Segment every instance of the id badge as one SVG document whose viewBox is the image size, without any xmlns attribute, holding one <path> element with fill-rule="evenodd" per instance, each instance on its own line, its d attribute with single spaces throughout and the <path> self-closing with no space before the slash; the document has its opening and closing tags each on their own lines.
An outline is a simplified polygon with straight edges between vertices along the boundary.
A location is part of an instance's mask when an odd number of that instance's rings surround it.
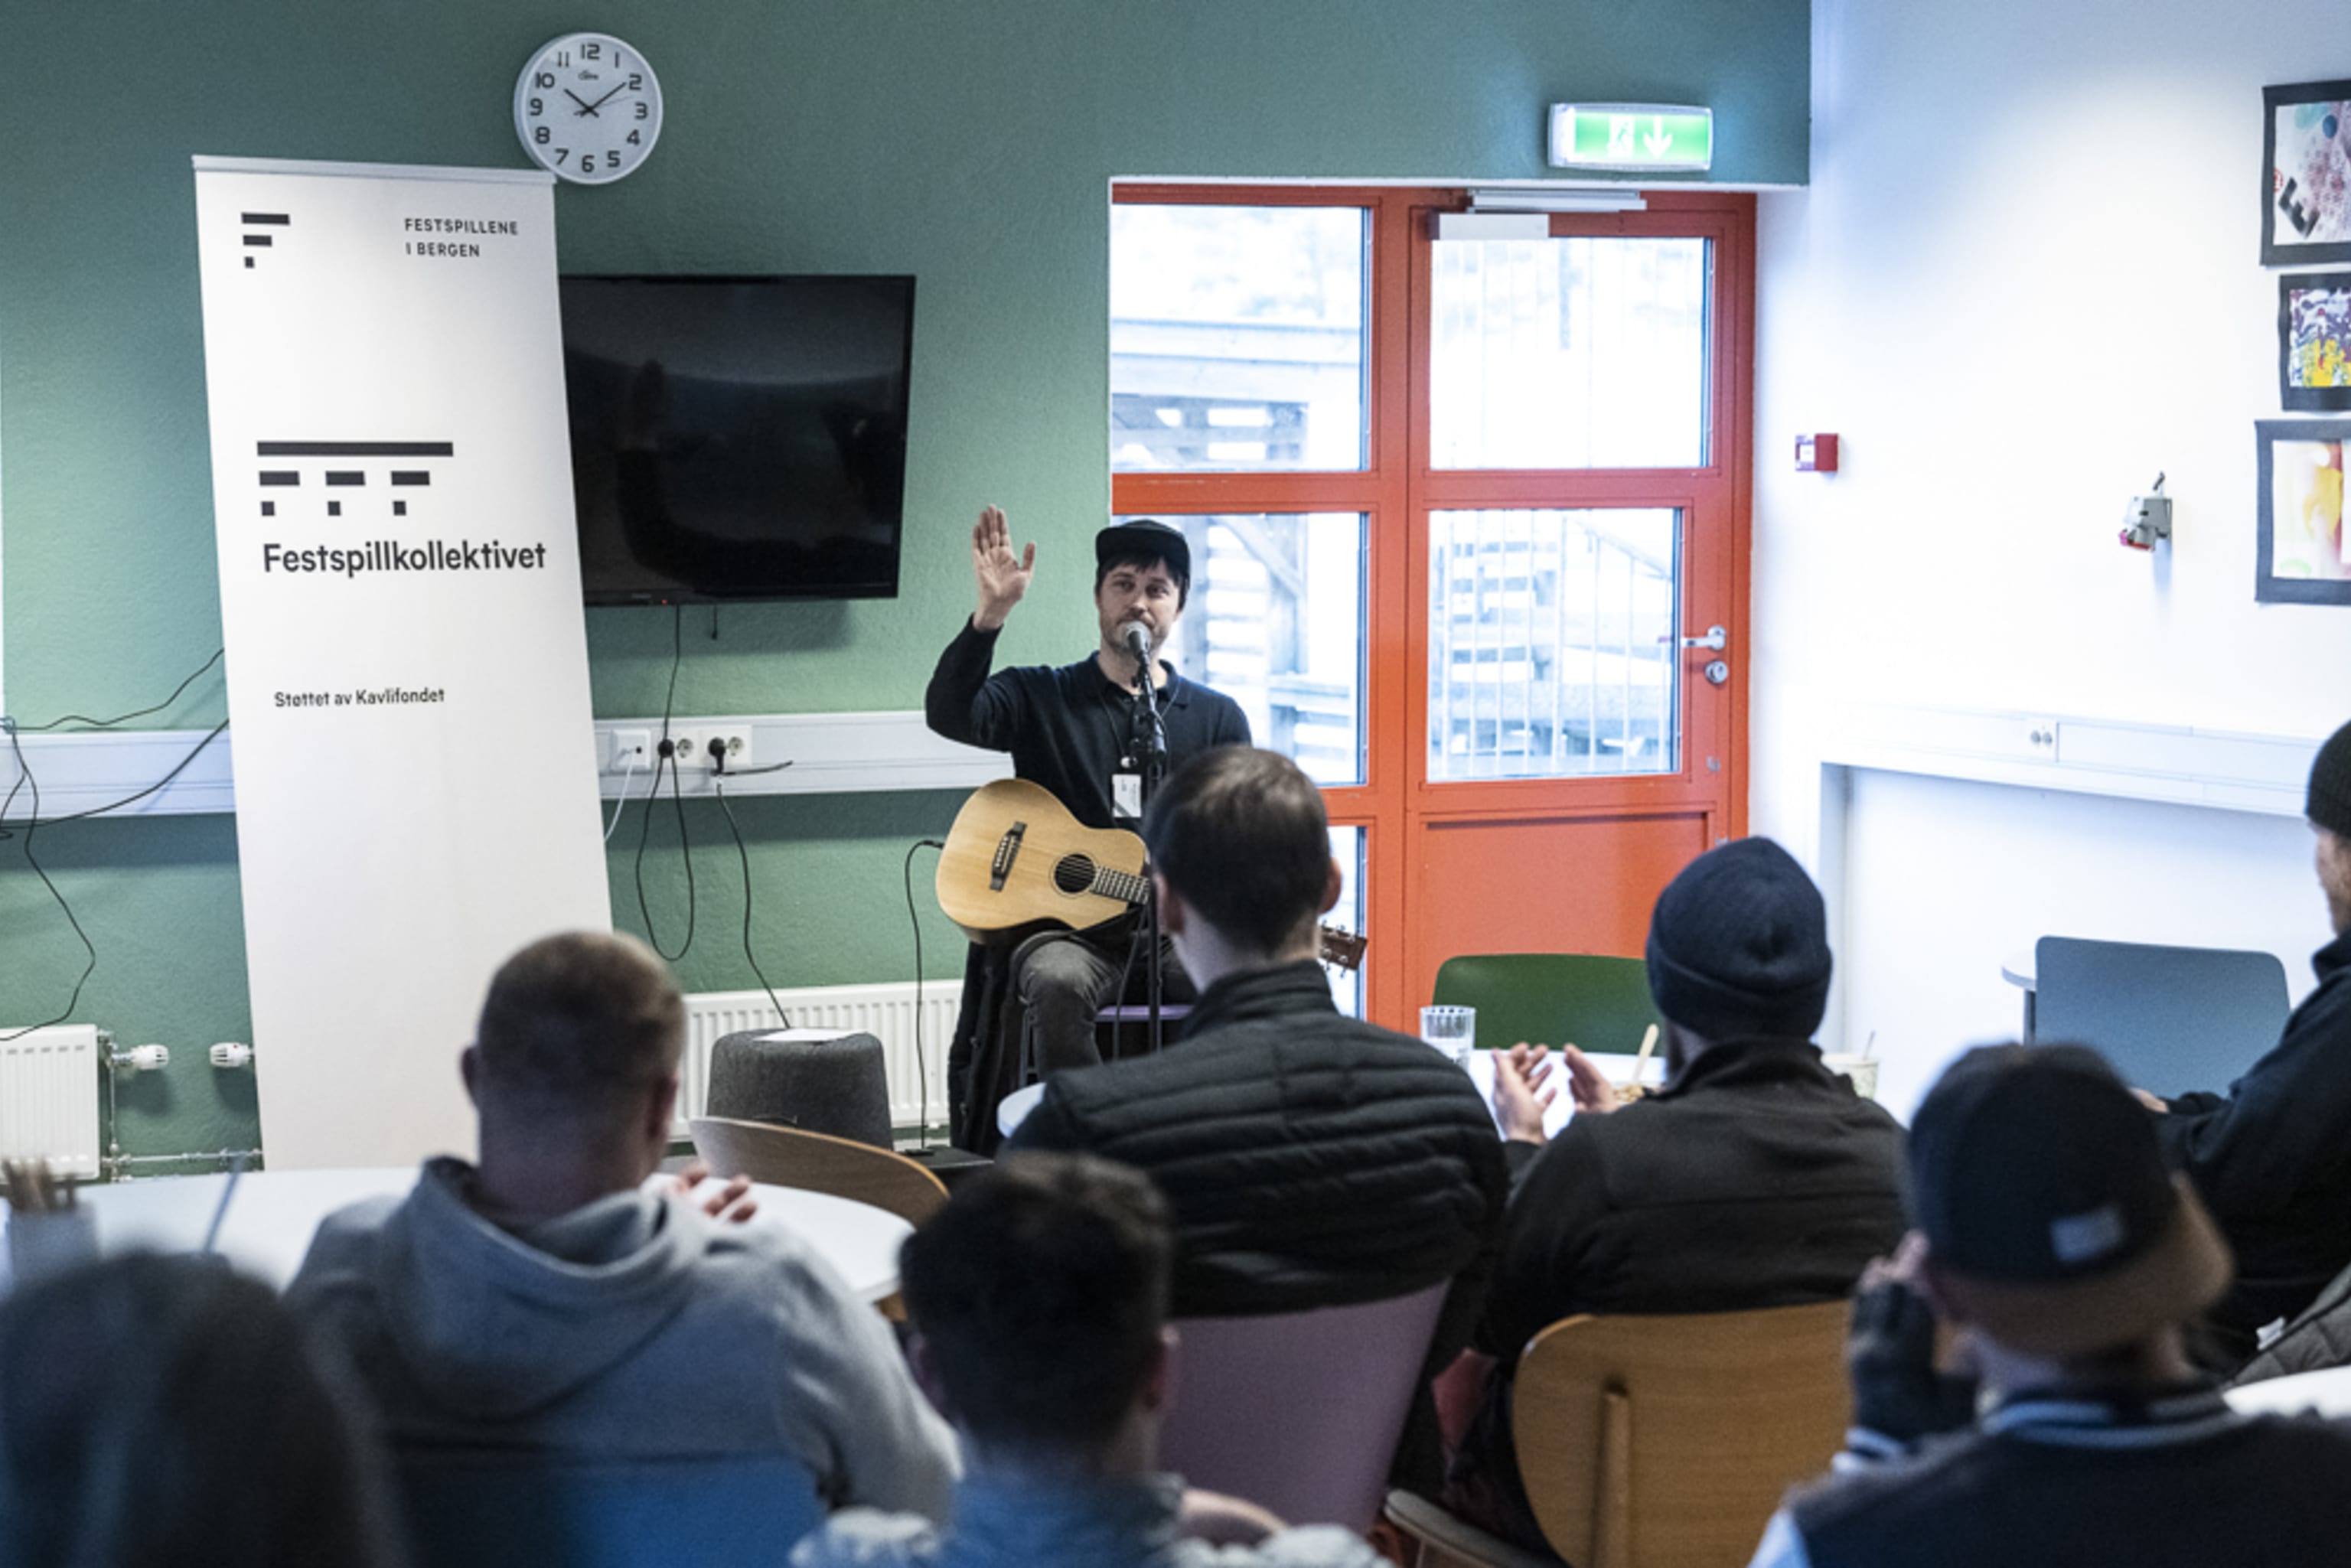
<svg viewBox="0 0 2351 1568">
<path fill-rule="evenodd" d="M 1143 810 L 1142 776 L 1134 771 L 1115 772 L 1113 777 L 1113 809 L 1117 815 L 1130 819 L 1140 819 Z"/>
</svg>

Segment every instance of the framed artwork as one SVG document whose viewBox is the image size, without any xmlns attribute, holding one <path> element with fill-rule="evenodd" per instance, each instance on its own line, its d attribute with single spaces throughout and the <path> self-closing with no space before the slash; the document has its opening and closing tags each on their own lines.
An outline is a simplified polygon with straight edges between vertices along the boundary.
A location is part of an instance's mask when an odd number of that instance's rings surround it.
<svg viewBox="0 0 2351 1568">
<path fill-rule="evenodd" d="M 2264 170 L 2261 262 L 2265 266 L 2351 262 L 2351 80 L 2264 88 Z"/>
<path fill-rule="evenodd" d="M 2258 461 L 2256 598 L 2261 602 L 2351 603 L 2351 538 L 2345 529 L 2345 448 L 2351 440 L 2351 419 L 2262 421 L 2255 423 Z"/>
<path fill-rule="evenodd" d="M 2288 411 L 2322 412 L 2351 410 L 2351 272 L 2281 275 L 2279 313 L 2279 372 L 2282 406 Z"/>
</svg>

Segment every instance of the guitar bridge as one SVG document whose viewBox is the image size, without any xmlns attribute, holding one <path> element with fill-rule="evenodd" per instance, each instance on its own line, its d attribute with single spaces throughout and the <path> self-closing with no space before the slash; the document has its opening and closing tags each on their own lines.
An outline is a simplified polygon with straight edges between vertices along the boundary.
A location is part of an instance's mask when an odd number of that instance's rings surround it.
<svg viewBox="0 0 2351 1568">
<path fill-rule="evenodd" d="M 997 893 L 1003 890 L 1008 873 L 1019 853 L 1028 826 L 1024 821 L 1016 821 L 1011 827 L 999 840 L 991 865 L 990 891 Z"/>
</svg>

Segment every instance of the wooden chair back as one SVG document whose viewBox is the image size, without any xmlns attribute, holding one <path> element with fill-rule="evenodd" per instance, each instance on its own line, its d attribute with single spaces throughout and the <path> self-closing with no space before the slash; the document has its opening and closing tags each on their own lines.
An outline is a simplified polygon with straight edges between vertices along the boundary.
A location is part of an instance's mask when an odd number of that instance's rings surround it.
<svg viewBox="0 0 2351 1568">
<path fill-rule="evenodd" d="M 1519 1367 L 1513 1396 L 1513 1442 L 1533 1512 L 1553 1549 L 1580 1568 L 1736 1568 L 1750 1562 L 1765 1525 L 1790 1486 L 1825 1472 L 1850 1423 L 1850 1394 L 1843 1359 L 1850 1306 L 1842 1302 L 1723 1313 L 1570 1318 L 1546 1328 L 1531 1342 Z"/>
<path fill-rule="evenodd" d="M 868 1204 L 920 1225 L 946 1201 L 946 1188 L 934 1174 L 902 1155 L 852 1140 L 768 1124 L 705 1116 L 689 1122 L 695 1150 L 720 1176 L 746 1175 L 757 1182 L 824 1193 Z"/>
</svg>

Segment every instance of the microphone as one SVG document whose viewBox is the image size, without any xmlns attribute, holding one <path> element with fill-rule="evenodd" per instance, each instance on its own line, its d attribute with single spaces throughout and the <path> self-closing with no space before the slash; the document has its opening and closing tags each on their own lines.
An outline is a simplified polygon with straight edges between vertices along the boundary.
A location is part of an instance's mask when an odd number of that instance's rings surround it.
<svg viewBox="0 0 2351 1568">
<path fill-rule="evenodd" d="M 1150 656 L 1149 634 L 1146 626 L 1141 621 L 1128 621 L 1117 628 L 1117 635 L 1122 644 L 1137 664 L 1138 669 L 1148 669 Z"/>
</svg>

